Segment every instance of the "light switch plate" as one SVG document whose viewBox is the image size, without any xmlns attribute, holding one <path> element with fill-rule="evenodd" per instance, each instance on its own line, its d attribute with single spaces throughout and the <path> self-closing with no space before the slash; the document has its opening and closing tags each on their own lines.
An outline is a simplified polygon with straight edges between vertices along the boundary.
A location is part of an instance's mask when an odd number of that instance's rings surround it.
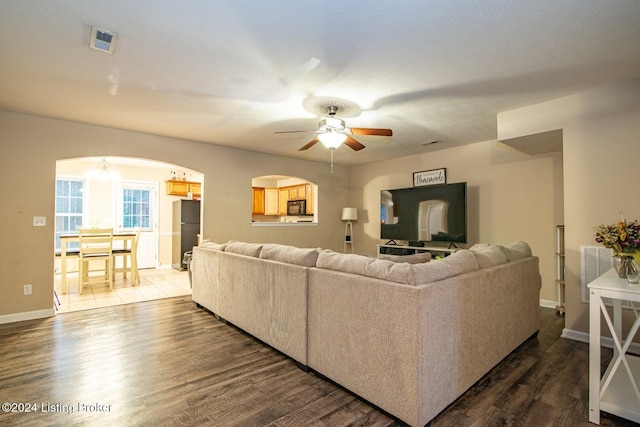
<svg viewBox="0 0 640 427">
<path fill-rule="evenodd" d="M 33 219 L 33 226 L 46 226 L 46 217 L 36 216 L 34 216 Z"/>
</svg>

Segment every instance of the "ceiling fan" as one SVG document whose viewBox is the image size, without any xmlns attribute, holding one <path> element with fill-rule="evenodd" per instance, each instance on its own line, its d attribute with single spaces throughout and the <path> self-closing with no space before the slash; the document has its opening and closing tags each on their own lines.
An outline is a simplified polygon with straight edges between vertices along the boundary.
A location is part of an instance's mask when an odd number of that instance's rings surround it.
<svg viewBox="0 0 640 427">
<path fill-rule="evenodd" d="M 335 116 L 339 109 L 337 105 L 330 105 L 326 107 L 327 115 L 319 123 L 319 129 L 315 131 L 279 131 L 274 133 L 287 133 L 310 132 L 319 133 L 317 136 L 297 151 L 303 151 L 308 149 L 320 142 L 328 148 L 332 150 L 338 147 L 343 143 L 352 149 L 358 151 L 366 147 L 351 136 L 352 135 L 392 136 L 392 129 L 364 128 L 350 128 L 345 126 L 344 120 L 340 119 Z"/>
</svg>

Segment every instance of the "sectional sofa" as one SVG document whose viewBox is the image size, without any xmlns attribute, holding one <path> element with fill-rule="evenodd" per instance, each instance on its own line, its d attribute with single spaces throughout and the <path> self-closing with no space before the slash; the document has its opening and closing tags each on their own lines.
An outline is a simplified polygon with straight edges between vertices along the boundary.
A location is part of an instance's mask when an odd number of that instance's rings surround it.
<svg viewBox="0 0 640 427">
<path fill-rule="evenodd" d="M 461 250 L 443 259 L 417 263 L 404 262 L 310 248 L 232 241 L 224 244 L 205 242 L 194 248 L 192 266 L 194 302 L 291 357 L 301 366 L 334 381 L 409 425 L 423 426 L 454 401 L 519 345 L 536 334 L 539 328 L 538 304 L 541 284 L 538 261 L 524 241 L 507 245 L 475 245 L 469 250 Z"/>
</svg>

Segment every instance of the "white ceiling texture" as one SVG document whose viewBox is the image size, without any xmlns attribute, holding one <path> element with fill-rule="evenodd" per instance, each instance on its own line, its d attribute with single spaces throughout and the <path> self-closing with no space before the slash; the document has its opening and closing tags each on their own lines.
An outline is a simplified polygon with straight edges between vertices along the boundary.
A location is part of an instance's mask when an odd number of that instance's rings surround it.
<svg viewBox="0 0 640 427">
<path fill-rule="evenodd" d="M 640 77 L 640 0 L 376 0 L 322 1 L 298 0 L 0 0 L 0 109 L 172 137 L 326 162 L 330 155 L 320 143 L 305 151 L 297 150 L 314 137 L 313 133 L 274 134 L 280 130 L 315 130 L 327 104 L 340 106 L 339 116 L 351 127 L 391 128 L 394 136 L 355 136 L 367 149 L 356 152 L 343 145 L 335 151 L 337 165 L 356 165 L 442 149 L 496 138 L 496 113 Z M 113 55 L 88 48 L 92 25 L 119 34 Z"/>
</svg>

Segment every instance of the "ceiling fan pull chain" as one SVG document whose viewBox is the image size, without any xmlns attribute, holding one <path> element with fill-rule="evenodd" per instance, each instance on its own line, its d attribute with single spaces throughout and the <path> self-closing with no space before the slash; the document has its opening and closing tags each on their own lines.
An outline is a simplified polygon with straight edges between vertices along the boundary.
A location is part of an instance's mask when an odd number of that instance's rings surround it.
<svg viewBox="0 0 640 427">
<path fill-rule="evenodd" d="M 334 149 L 330 149 L 331 157 L 330 173 L 333 174 L 334 172 Z"/>
</svg>

